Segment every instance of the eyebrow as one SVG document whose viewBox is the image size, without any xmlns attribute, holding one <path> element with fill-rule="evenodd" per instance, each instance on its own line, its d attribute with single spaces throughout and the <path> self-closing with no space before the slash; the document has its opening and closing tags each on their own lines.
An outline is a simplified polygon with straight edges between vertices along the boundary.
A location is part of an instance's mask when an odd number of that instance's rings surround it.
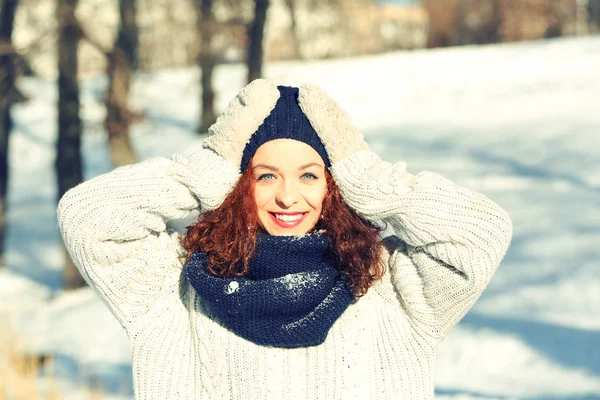
<svg viewBox="0 0 600 400">
<path fill-rule="evenodd" d="M 253 170 L 258 168 L 262 168 L 278 172 L 279 170 L 277 167 L 265 164 L 259 164 L 252 167 Z M 312 162 L 307 164 L 306 164 L 299 167 L 298 170 L 302 170 L 311 167 L 317 167 L 321 168 L 325 167 L 323 165 L 316 162 Z"/>
</svg>

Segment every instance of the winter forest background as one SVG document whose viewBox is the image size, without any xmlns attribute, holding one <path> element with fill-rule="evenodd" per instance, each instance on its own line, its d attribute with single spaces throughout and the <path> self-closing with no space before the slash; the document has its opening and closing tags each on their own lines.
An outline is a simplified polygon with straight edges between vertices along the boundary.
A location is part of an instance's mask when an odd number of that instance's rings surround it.
<svg viewBox="0 0 600 400">
<path fill-rule="evenodd" d="M 482 298 L 442 344 L 437 364 L 436 391 L 437 399 L 600 399 L 600 34 L 600 0 L 0 0 L 0 399 L 132 399 L 130 350 L 123 330 L 78 273 L 63 249 L 55 218 L 56 201 L 70 187 L 114 168 L 150 157 L 189 154 L 200 147 L 209 127 L 235 93 L 250 80 L 261 76 L 289 86 L 311 81 L 322 86 L 348 111 L 373 150 L 389 161 L 406 160 L 410 171 L 431 170 L 485 194 L 507 209 L 514 222 L 514 238 L 506 258 Z"/>
</svg>

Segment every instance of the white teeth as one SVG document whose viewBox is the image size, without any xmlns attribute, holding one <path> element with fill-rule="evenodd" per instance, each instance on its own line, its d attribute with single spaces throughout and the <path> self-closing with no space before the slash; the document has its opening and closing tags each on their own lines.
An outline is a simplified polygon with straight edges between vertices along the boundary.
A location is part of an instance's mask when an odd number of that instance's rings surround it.
<svg viewBox="0 0 600 400">
<path fill-rule="evenodd" d="M 303 214 L 290 215 L 276 214 L 275 213 L 276 218 L 283 221 L 287 222 L 291 222 L 299 220 L 301 217 L 302 219 Z"/>
</svg>

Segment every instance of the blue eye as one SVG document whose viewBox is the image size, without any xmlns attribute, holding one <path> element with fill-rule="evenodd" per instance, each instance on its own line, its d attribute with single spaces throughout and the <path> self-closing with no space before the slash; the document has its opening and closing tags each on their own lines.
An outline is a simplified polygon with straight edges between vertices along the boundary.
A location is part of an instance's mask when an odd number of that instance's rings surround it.
<svg viewBox="0 0 600 400">
<path fill-rule="evenodd" d="M 315 180 L 319 178 L 314 174 L 312 173 L 305 173 L 302 175 L 302 179 Z"/>
<path fill-rule="evenodd" d="M 275 178 L 274 174 L 266 173 L 268 174 L 262 174 L 258 176 L 257 181 L 262 181 L 271 180 L 275 179 Z"/>
</svg>

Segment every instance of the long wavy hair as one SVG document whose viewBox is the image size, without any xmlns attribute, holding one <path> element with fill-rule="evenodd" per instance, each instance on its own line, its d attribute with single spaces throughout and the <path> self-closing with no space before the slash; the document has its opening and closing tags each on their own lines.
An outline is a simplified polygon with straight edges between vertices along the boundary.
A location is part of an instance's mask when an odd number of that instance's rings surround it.
<svg viewBox="0 0 600 400">
<path fill-rule="evenodd" d="M 248 270 L 248 264 L 255 251 L 257 233 L 264 232 L 260 226 L 253 194 L 255 183 L 250 165 L 243 173 L 233 190 L 217 209 L 200 214 L 196 224 L 187 227 L 187 232 L 182 242 L 190 258 L 194 252 L 205 252 L 208 256 L 208 270 L 212 275 L 225 278 L 245 275 Z M 374 282 L 383 276 L 384 268 L 380 260 L 382 245 L 380 237 L 381 229 L 369 221 L 362 218 L 343 201 L 339 189 L 331 175 L 326 170 L 327 191 L 324 198 L 321 217 L 314 229 L 319 231 L 323 230 L 328 239 L 329 245 L 339 270 L 347 277 L 350 289 L 356 298 L 363 296 Z"/>
</svg>

